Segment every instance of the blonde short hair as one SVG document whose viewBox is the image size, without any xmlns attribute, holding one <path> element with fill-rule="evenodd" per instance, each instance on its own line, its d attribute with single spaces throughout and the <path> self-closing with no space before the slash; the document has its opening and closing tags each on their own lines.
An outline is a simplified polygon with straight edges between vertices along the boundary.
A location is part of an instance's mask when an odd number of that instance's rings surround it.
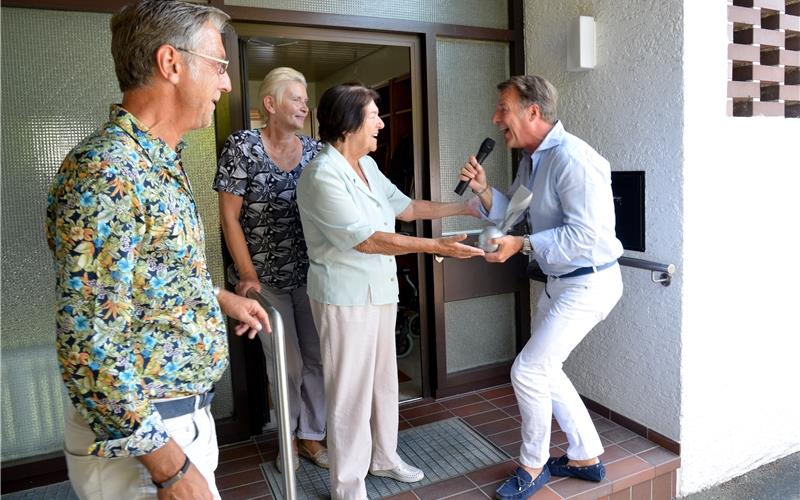
<svg viewBox="0 0 800 500">
<path fill-rule="evenodd" d="M 288 67 L 279 67 L 270 71 L 264 78 L 259 88 L 259 111 L 262 117 L 267 122 L 269 118 L 263 103 L 266 96 L 273 96 L 279 104 L 282 100 L 288 83 L 295 81 L 300 83 L 307 88 L 307 83 L 303 74 L 292 68 Z"/>
</svg>

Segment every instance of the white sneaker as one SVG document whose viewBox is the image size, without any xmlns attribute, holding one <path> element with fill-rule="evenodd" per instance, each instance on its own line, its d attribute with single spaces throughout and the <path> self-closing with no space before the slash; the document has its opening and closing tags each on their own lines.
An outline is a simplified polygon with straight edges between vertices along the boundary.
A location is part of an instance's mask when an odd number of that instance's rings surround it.
<svg viewBox="0 0 800 500">
<path fill-rule="evenodd" d="M 417 482 L 423 479 L 424 475 L 423 471 L 411 465 L 406 463 L 402 461 L 397 466 L 392 469 L 386 470 L 370 470 L 370 474 L 375 476 L 388 477 L 397 481 L 409 483 Z"/>
</svg>

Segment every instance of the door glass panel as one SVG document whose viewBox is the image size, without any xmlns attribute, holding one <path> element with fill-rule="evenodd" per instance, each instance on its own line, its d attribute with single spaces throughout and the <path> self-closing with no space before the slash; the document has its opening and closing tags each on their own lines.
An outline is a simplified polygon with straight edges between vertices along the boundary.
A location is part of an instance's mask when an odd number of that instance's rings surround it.
<svg viewBox="0 0 800 500">
<path fill-rule="evenodd" d="M 495 108 L 497 94 L 496 85 L 509 77 L 509 48 L 507 43 L 440 38 L 437 42 L 437 79 L 440 162 L 441 201 L 462 201 L 472 195 L 468 190 L 463 197 L 452 192 L 459 181 L 458 173 L 469 155 L 475 155 L 484 138 L 491 137 L 497 142 L 494 150 L 482 164 L 485 168 L 491 185 L 504 189 L 511 183 L 511 153 L 505 146 L 501 135 L 490 120 Z M 442 234 L 479 231 L 486 223 L 471 217 L 462 216 L 442 219 Z M 480 61 L 480 71 L 476 71 L 476 61 Z"/>
<path fill-rule="evenodd" d="M 461 371 L 513 360 L 515 356 L 516 316 L 512 313 L 515 309 L 515 293 L 497 295 L 449 302 L 445 304 L 446 359 L 447 373 L 452 374 Z"/>
</svg>

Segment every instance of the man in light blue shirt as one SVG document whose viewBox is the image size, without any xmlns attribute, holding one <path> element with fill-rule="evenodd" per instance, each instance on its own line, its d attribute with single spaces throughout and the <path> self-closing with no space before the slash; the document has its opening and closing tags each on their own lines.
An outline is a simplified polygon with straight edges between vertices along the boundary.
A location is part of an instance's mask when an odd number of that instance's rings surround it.
<svg viewBox="0 0 800 500">
<path fill-rule="evenodd" d="M 534 258 L 548 278 L 531 323 L 531 338 L 516 359 L 510 374 L 521 413 L 523 442 L 516 476 L 500 486 L 496 492 L 499 499 L 522 499 L 532 495 L 554 475 L 601 481 L 606 472 L 598 457 L 603 453 L 603 447 L 586 408 L 562 368 L 563 362 L 591 329 L 611 311 L 622 295 L 622 281 L 617 260 L 622 254 L 622 245 L 615 235 L 615 219 L 608 161 L 582 140 L 568 133 L 556 118 L 557 91 L 548 81 L 539 76 L 515 76 L 499 85 L 500 94 L 492 121 L 503 133 L 507 146 L 524 150 L 517 175 L 507 194 L 489 186 L 483 169 L 472 156 L 461 171 L 461 179 L 470 181 L 470 186 L 477 195 L 483 217 L 498 224 L 503 219 L 511 196 L 521 185 L 532 191 L 532 200 L 526 216 L 532 234 L 521 236 L 504 236 L 489 242 L 498 244 L 498 250 L 485 256 L 488 262 L 504 262 L 519 251 Z M 561 457 L 548 458 L 552 414 L 569 439 L 567 454 Z"/>
</svg>

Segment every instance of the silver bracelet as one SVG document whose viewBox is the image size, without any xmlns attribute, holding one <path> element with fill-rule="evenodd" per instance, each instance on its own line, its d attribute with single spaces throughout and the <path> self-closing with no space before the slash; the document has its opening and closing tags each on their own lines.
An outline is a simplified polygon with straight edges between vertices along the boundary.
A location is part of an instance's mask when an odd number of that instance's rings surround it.
<svg viewBox="0 0 800 500">
<path fill-rule="evenodd" d="M 474 190 L 471 191 L 478 196 L 482 195 L 484 193 L 488 190 L 490 189 L 490 185 L 487 183 L 486 187 L 482 190 L 479 193 Z"/>
</svg>

